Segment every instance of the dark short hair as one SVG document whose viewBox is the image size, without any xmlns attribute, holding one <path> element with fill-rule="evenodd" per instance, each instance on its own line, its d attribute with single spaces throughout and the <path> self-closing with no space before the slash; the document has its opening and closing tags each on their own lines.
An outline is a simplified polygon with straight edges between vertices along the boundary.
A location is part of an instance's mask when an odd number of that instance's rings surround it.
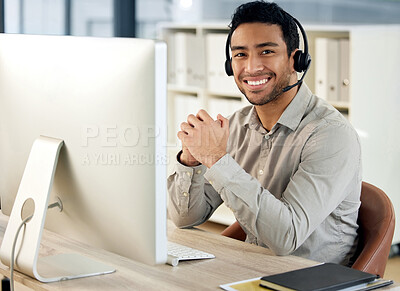
<svg viewBox="0 0 400 291">
<path fill-rule="evenodd" d="M 275 3 L 273 3 L 262 1 L 255 1 L 240 5 L 235 11 L 232 17 L 232 20 L 229 26 L 230 30 L 229 35 L 231 36 L 232 34 L 238 26 L 244 23 L 258 23 L 275 24 L 281 27 L 284 41 L 287 47 L 287 52 L 289 56 L 295 49 L 299 47 L 299 36 L 296 24 L 292 16 Z"/>
</svg>

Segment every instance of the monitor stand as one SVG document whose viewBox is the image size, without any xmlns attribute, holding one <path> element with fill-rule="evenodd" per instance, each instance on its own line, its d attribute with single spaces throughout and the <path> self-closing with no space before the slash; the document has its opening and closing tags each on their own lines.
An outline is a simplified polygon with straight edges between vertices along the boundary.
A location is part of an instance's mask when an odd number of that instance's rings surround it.
<svg viewBox="0 0 400 291">
<path fill-rule="evenodd" d="M 33 216 L 21 229 L 16 242 L 15 253 L 15 269 L 42 282 L 51 282 L 69 279 L 79 278 L 110 273 L 116 270 L 112 267 L 77 254 L 62 254 L 39 258 L 39 249 L 51 190 L 60 150 L 63 144 L 63 140 L 41 136 L 34 141 L 14 204 L 4 236 L 0 251 L 0 257 L 2 262 L 11 267 L 11 255 L 15 238 L 17 234 L 18 230 L 24 219 L 23 213 L 28 207 L 32 212 Z M 30 207 L 26 205 L 30 202 Z"/>
</svg>

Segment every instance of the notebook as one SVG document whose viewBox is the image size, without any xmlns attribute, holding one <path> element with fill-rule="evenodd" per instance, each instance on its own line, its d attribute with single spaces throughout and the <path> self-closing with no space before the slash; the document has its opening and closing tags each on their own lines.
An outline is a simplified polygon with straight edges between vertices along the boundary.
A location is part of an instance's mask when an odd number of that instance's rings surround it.
<svg viewBox="0 0 400 291">
<path fill-rule="evenodd" d="M 277 290 L 287 291 L 296 290 L 302 291 L 315 290 L 338 290 L 374 281 L 378 276 L 340 265 L 331 263 L 325 263 L 319 265 L 269 276 L 265 276 L 261 278 L 260 283 L 261 286 Z"/>
<path fill-rule="evenodd" d="M 260 286 L 261 277 L 254 278 L 221 285 L 220 284 L 220 288 L 227 291 L 259 291 L 272 290 L 272 289 Z M 376 279 L 368 283 L 364 283 L 350 287 L 339 290 L 343 291 L 366 291 L 373 290 L 393 284 L 393 280 L 380 279 Z"/>
</svg>

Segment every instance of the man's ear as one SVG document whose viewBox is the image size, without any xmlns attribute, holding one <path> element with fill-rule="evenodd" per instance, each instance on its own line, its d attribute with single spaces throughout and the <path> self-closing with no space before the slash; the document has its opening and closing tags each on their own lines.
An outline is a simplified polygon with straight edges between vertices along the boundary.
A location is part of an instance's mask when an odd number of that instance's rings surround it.
<svg viewBox="0 0 400 291">
<path fill-rule="evenodd" d="M 289 57 L 290 67 L 292 72 L 295 72 L 296 70 L 296 68 L 298 60 L 296 62 L 296 57 L 297 59 L 300 52 L 301 54 L 301 52 L 297 47 L 296 49 L 292 51 Z"/>
</svg>

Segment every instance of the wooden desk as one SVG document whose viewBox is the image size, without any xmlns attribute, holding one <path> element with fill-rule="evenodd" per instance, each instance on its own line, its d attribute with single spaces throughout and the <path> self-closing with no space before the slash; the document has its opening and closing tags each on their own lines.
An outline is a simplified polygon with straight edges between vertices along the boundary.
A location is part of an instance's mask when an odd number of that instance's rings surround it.
<svg viewBox="0 0 400 291">
<path fill-rule="evenodd" d="M 232 239 L 216 234 L 197 229 L 178 229 L 169 221 L 168 226 L 168 234 L 169 240 L 194 247 L 198 249 L 210 252 L 216 255 L 216 259 L 180 262 L 177 267 L 166 265 L 149 266 L 103 250 L 93 248 L 46 230 L 43 232 L 42 244 L 40 255 L 47 255 L 59 253 L 79 253 L 99 261 L 115 266 L 117 271 L 111 274 L 45 284 L 18 272 L 14 273 L 15 281 L 35 290 L 164 290 L 218 290 L 221 284 L 292 270 L 317 264 L 313 261 L 293 256 L 278 257 L 274 255 L 267 249 Z M 0 213 L 0 237 L 3 237 L 8 218 Z M 0 273 L 9 277 L 9 268 L 0 263 Z"/>
</svg>

